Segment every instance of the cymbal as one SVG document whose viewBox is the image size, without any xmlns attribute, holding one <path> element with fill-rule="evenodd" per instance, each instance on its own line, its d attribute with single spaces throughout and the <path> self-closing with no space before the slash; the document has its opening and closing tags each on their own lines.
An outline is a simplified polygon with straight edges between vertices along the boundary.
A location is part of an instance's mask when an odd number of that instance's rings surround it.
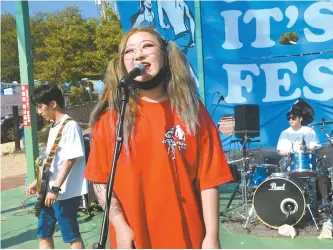
<svg viewBox="0 0 333 250">
<path fill-rule="evenodd" d="M 265 164 L 267 163 L 259 164 L 260 163 L 256 164 L 256 166 L 261 167 L 270 168 L 268 167 L 277 168 L 280 166 L 276 164 Z"/>
<path fill-rule="evenodd" d="M 236 130 L 233 132 L 238 133 L 258 133 L 261 131 L 251 130 L 242 130 L 236 131 Z"/>
<path fill-rule="evenodd" d="M 333 124 L 333 121 L 320 121 L 322 122 L 318 122 L 310 124 L 307 126 L 311 126 L 324 125 Z"/>
<path fill-rule="evenodd" d="M 254 158 L 252 157 L 248 157 L 244 158 L 243 156 L 243 158 L 235 160 L 228 161 L 228 164 L 230 164 L 238 162 L 247 160 L 252 159 Z"/>
</svg>

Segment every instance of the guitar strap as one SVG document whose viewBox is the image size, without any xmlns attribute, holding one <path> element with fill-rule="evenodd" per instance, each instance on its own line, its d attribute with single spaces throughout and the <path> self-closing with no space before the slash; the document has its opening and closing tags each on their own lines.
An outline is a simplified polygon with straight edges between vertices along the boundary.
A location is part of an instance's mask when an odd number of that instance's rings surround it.
<svg viewBox="0 0 333 250">
<path fill-rule="evenodd" d="M 67 118 L 62 124 L 61 128 L 59 130 L 53 145 L 49 154 L 48 155 L 47 159 L 44 165 L 44 168 L 47 168 L 48 171 L 51 166 L 52 162 L 57 150 L 59 142 L 60 142 L 62 136 L 62 132 L 64 128 L 67 123 L 68 122 L 72 120 L 71 118 Z"/>
<path fill-rule="evenodd" d="M 69 118 L 64 121 L 63 122 L 60 129 L 59 130 L 53 145 L 50 152 L 47 157 L 47 159 L 43 167 L 43 169 L 41 181 L 40 186 L 42 186 L 46 188 L 47 189 L 48 187 L 49 178 L 48 177 L 49 170 L 52 164 L 52 162 L 55 156 L 59 143 L 61 139 L 63 130 L 65 126 L 67 123 L 73 119 Z M 37 203 L 40 204 L 42 207 L 46 196 L 47 190 L 41 190 L 44 193 L 39 193 L 37 197 L 37 200 L 36 205 Z M 37 218 L 38 217 L 39 217 L 39 212 L 37 217 L 37 215 L 36 213 Z"/>
</svg>

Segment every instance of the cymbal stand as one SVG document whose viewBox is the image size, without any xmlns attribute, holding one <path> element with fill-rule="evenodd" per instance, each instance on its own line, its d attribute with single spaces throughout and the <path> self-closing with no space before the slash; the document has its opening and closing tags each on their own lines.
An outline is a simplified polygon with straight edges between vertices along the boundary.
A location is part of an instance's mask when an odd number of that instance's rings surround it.
<svg viewBox="0 0 333 250">
<path fill-rule="evenodd" d="M 326 136 L 326 138 L 331 147 L 333 147 L 333 136 L 329 135 L 326 131 L 325 125 L 322 125 L 321 130 L 322 131 L 323 131 Z"/>
<path fill-rule="evenodd" d="M 256 216 L 256 213 L 253 204 L 252 205 L 249 211 L 248 208 L 248 191 L 249 193 L 248 186 L 249 184 L 246 179 L 246 173 L 241 182 L 243 184 L 242 189 L 242 197 L 244 204 L 244 218 L 246 219 L 245 224 L 243 228 L 248 229 L 247 227 L 251 217 Z M 242 172 L 245 172 L 250 169 L 249 165 L 249 161 L 247 156 L 247 152 L 246 143 L 248 143 L 248 149 L 251 142 L 260 142 L 260 140 L 251 140 L 248 136 L 246 131 L 243 139 L 242 137 L 242 147 L 243 159 L 248 159 L 243 162 L 244 171 Z"/>
<path fill-rule="evenodd" d="M 247 176 L 249 167 L 249 161 L 250 157 L 247 157 L 246 147 L 246 143 L 249 143 L 247 135 L 245 134 L 244 138 L 236 140 L 231 141 L 234 142 L 240 142 L 242 146 L 241 148 L 242 152 L 242 156 L 243 166 L 240 171 L 241 173 L 241 178 L 240 182 L 238 182 L 230 199 L 226 207 L 223 212 L 219 213 L 224 216 L 224 212 L 228 210 L 231 204 L 235 197 L 237 192 L 241 191 L 241 196 L 243 211 L 242 213 L 236 213 L 239 215 L 244 219 L 246 219 L 246 216 L 248 212 L 248 208 L 247 193 L 248 193 L 247 186 L 248 185 L 247 180 Z"/>
<path fill-rule="evenodd" d="M 251 158 L 253 158 L 248 156 L 248 149 L 250 145 L 251 142 L 260 142 L 260 140 L 251 140 L 246 131 L 245 132 L 244 136 L 241 140 L 242 145 L 242 149 L 241 147 L 243 157 L 245 160 L 243 163 L 243 167 L 244 171 L 243 172 L 245 173 L 241 183 L 243 186 L 241 184 L 242 192 L 242 197 L 244 204 L 244 213 L 247 217 L 249 215 L 248 206 L 248 199 L 247 197 L 250 190 L 248 188 L 249 183 L 246 179 L 247 171 L 251 170 L 250 169 L 249 159 Z M 248 144 L 248 147 L 246 147 L 246 144 Z"/>
<path fill-rule="evenodd" d="M 246 221 L 246 226 L 247 224 L 249 219 L 247 219 L 249 214 L 253 215 L 253 209 L 249 210 L 248 195 L 250 190 L 249 189 L 248 184 L 249 186 L 248 177 L 249 171 L 250 169 L 249 164 L 249 160 L 253 158 L 248 155 L 247 143 L 248 144 L 248 148 L 251 142 L 258 142 L 261 140 L 251 140 L 246 131 L 245 132 L 244 137 L 243 137 L 239 139 L 231 141 L 234 142 L 239 142 L 241 145 L 242 156 L 243 166 L 240 171 L 241 173 L 241 178 L 240 183 L 237 183 L 237 185 L 225 209 L 220 213 L 223 217 L 230 206 L 233 200 L 236 195 L 236 193 L 240 191 L 241 195 L 241 208 L 240 212 L 235 212 Z"/>
<path fill-rule="evenodd" d="M 252 205 L 248 215 L 246 219 L 246 220 L 245 224 L 243 228 L 246 229 L 247 229 L 247 226 L 249 222 L 251 217 L 253 216 L 255 217 L 256 215 L 255 210 L 253 205 Z"/>
<path fill-rule="evenodd" d="M 241 170 L 241 182 L 239 186 L 241 190 L 241 194 L 243 207 L 243 214 L 238 214 L 245 219 L 248 214 L 248 188 L 247 173 L 249 169 L 249 159 L 247 153 L 247 149 L 246 144 L 250 144 L 251 142 L 249 136 L 248 137 L 246 130 L 244 136 L 244 137 L 240 139 L 242 155 L 243 159 L 245 159 L 243 162 L 243 167 Z"/>
</svg>

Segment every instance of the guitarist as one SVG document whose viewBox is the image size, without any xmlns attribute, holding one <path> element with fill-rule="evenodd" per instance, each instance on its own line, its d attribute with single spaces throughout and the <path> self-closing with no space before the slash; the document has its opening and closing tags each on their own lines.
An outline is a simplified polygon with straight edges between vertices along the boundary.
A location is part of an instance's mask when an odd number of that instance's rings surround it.
<svg viewBox="0 0 333 250">
<path fill-rule="evenodd" d="M 82 195 L 87 194 L 88 190 L 87 181 L 82 177 L 86 166 L 85 157 L 84 141 L 81 129 L 77 123 L 64 113 L 64 99 L 61 91 L 56 85 L 50 84 L 46 84 L 35 89 L 31 97 L 31 102 L 37 106 L 39 114 L 46 120 L 53 122 L 49 132 L 46 151 L 51 156 L 50 152 L 56 147 L 56 138 L 59 134 L 61 138 L 56 149 L 55 154 L 49 169 L 48 178 L 48 189 L 45 193 L 45 200 L 40 211 L 38 223 L 37 237 L 39 238 L 39 248 L 54 248 L 53 235 L 56 223 L 58 221 L 64 243 L 70 243 L 72 249 L 80 249 L 84 248 L 80 233 L 77 219 L 78 211 Z M 37 181 L 35 180 L 26 190 L 27 195 L 31 195 L 37 193 Z M 58 132 L 62 129 L 61 133 Z"/>
</svg>

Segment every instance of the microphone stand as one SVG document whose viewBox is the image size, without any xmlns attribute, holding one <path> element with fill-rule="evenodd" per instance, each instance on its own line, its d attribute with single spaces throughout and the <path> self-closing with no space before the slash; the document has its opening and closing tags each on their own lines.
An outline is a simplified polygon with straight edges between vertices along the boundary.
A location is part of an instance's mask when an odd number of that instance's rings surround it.
<svg viewBox="0 0 333 250">
<path fill-rule="evenodd" d="M 118 90 L 120 89 L 120 110 L 119 108 L 120 119 L 118 119 L 116 134 L 116 141 L 114 150 L 113 159 L 110 176 L 109 177 L 107 187 L 107 197 L 102 226 L 100 238 L 98 244 L 96 241 L 92 246 L 93 249 L 105 249 L 105 246 L 107 238 L 109 226 L 109 211 L 111 200 L 113 189 L 116 170 L 117 163 L 121 151 L 123 140 L 123 125 L 126 107 L 129 99 L 129 88 L 128 84 L 119 83 Z"/>
<path fill-rule="evenodd" d="M 211 116 L 213 119 L 213 116 L 217 107 L 221 101 L 223 101 L 225 98 L 221 95 L 217 103 L 218 104 L 216 104 Z"/>
</svg>

